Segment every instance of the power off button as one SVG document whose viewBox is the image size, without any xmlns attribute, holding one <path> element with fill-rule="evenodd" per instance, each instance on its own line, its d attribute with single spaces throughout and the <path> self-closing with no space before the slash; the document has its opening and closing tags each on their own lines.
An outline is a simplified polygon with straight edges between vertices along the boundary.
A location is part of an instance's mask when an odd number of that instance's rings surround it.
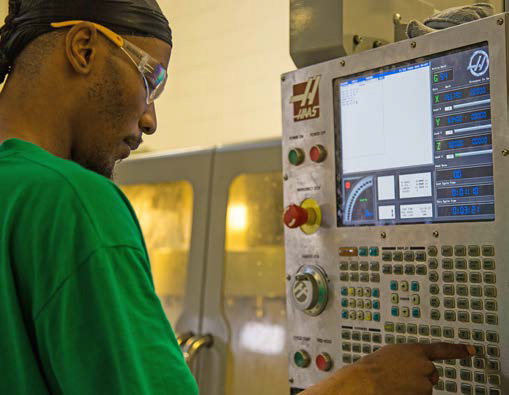
<svg viewBox="0 0 509 395">
<path fill-rule="evenodd" d="M 331 370 L 333 365 L 332 360 L 329 354 L 324 352 L 324 353 L 319 354 L 316 358 L 315 362 L 318 369 L 322 371 L 326 372 Z"/>
</svg>

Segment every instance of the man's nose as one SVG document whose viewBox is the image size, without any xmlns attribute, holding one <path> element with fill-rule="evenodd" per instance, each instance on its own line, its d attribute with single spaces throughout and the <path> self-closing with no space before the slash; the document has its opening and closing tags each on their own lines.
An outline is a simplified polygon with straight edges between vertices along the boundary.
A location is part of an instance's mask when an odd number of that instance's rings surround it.
<svg viewBox="0 0 509 395">
<path fill-rule="evenodd" d="M 148 106 L 147 110 L 141 117 L 139 121 L 139 128 L 144 134 L 151 135 L 155 133 L 157 129 L 157 119 L 154 102 Z"/>
</svg>

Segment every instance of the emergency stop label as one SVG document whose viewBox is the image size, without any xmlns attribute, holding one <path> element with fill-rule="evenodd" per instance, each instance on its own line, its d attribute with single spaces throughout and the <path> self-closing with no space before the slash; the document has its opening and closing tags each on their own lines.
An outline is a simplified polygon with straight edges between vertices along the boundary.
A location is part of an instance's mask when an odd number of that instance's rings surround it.
<svg viewBox="0 0 509 395">
<path fill-rule="evenodd" d="M 294 122 L 296 122 L 319 118 L 320 116 L 319 87 L 321 76 L 316 76 L 308 79 L 308 81 L 303 83 L 297 84 L 293 86 L 293 95 L 290 100 L 294 107 Z"/>
</svg>

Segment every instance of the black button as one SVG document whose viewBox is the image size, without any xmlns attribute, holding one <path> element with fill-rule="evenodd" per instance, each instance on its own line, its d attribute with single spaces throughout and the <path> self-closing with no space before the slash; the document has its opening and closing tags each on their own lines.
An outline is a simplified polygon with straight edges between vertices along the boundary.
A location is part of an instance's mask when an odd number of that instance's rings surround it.
<svg viewBox="0 0 509 395">
<path fill-rule="evenodd" d="M 486 364 L 484 359 L 482 358 L 474 358 L 473 363 L 473 367 L 477 369 L 485 369 Z"/>
<path fill-rule="evenodd" d="M 350 331 L 348 331 L 344 330 L 343 332 L 342 330 L 342 339 L 346 340 L 350 340 L 351 336 L 351 335 Z"/>
<path fill-rule="evenodd" d="M 483 278 L 484 278 L 484 282 L 488 284 L 495 284 L 496 282 L 496 275 L 495 273 L 487 272 L 488 273 L 484 273 Z"/>
<path fill-rule="evenodd" d="M 347 262 L 341 262 L 339 266 L 341 271 L 348 271 L 349 263 Z"/>
<path fill-rule="evenodd" d="M 469 309 L 469 300 L 465 298 L 458 298 L 457 300 L 457 304 L 458 308 L 463 309 Z M 457 288 L 458 291 L 459 287 L 459 285 Z"/>
<path fill-rule="evenodd" d="M 413 265 L 405 265 L 405 274 L 408 275 L 414 275 L 415 273 L 415 266 Z"/>
<path fill-rule="evenodd" d="M 472 336 L 473 340 L 478 341 L 484 341 L 484 332 L 480 330 L 473 330 Z"/>
<path fill-rule="evenodd" d="M 454 382 L 447 381 L 445 384 L 445 387 L 446 391 L 455 393 L 456 391 L 457 393 L 457 384 Z"/>
<path fill-rule="evenodd" d="M 482 313 L 473 312 L 471 315 L 471 319 L 473 323 L 482 324 L 484 323 L 484 318 L 482 314 Z"/>
<path fill-rule="evenodd" d="M 469 276 L 471 284 L 472 283 L 481 283 L 481 274 L 476 272 L 471 272 Z"/>
<path fill-rule="evenodd" d="M 354 261 L 352 262 L 350 262 L 350 271 L 358 271 L 359 267 L 359 266 L 358 262 Z"/>
<path fill-rule="evenodd" d="M 480 247 L 476 245 L 472 245 L 468 246 L 468 255 L 471 256 L 479 256 L 480 254 Z"/>
<path fill-rule="evenodd" d="M 402 344 L 406 343 L 406 338 L 403 336 L 397 336 L 396 339 L 396 343 L 398 344 Z"/>
<path fill-rule="evenodd" d="M 401 265 L 394 265 L 393 269 L 393 273 L 397 275 L 402 275 L 403 273 L 403 266 Z"/>
<path fill-rule="evenodd" d="M 455 289 L 454 285 L 444 285 L 443 287 L 443 291 L 444 295 L 451 296 L 455 294 Z"/>
<path fill-rule="evenodd" d="M 369 274 L 367 273 L 361 273 L 360 276 L 360 281 L 363 282 L 369 282 Z"/>
<path fill-rule="evenodd" d="M 475 389 L 475 395 L 485 395 L 487 394 L 486 389 L 487 388 L 483 387 L 476 386 Z"/>
<path fill-rule="evenodd" d="M 392 265 L 391 265 L 385 264 L 387 265 L 383 265 L 382 270 L 383 273 L 386 274 L 392 274 Z"/>
<path fill-rule="evenodd" d="M 429 246 L 427 250 L 428 254 L 428 255 L 433 256 L 437 256 L 438 252 L 438 250 L 436 246 Z"/>
<path fill-rule="evenodd" d="M 469 269 L 472 270 L 480 270 L 481 268 L 481 263 L 479 259 L 470 259 L 469 262 Z"/>
<path fill-rule="evenodd" d="M 370 345 L 363 345 L 362 348 L 362 352 L 366 354 L 368 354 L 372 352 L 372 350 Z"/>
<path fill-rule="evenodd" d="M 455 299 L 453 298 L 444 298 L 444 307 L 450 309 L 454 309 L 455 307 Z"/>
<path fill-rule="evenodd" d="M 351 350 L 351 344 L 349 343 L 342 343 L 342 350 L 345 352 L 350 352 Z"/>
<path fill-rule="evenodd" d="M 485 286 L 484 289 L 485 295 L 488 297 L 496 297 L 497 295 L 497 291 L 495 287 L 491 286 Z M 478 295 L 481 296 L 483 295 Z"/>
<path fill-rule="evenodd" d="M 459 311 L 457 314 L 458 320 L 459 322 L 463 322 L 465 323 L 470 321 L 470 316 L 469 312 L 465 311 Z"/>
<path fill-rule="evenodd" d="M 361 333 L 356 331 L 355 330 L 352 334 L 352 340 L 356 341 L 360 341 L 361 339 Z"/>
<path fill-rule="evenodd" d="M 471 371 L 467 370 L 461 370 L 460 372 L 460 376 L 461 380 L 466 381 L 472 381 L 472 375 Z"/>
<path fill-rule="evenodd" d="M 385 338 L 385 343 L 388 344 L 393 344 L 395 343 L 395 339 L 393 335 L 386 335 Z"/>
<path fill-rule="evenodd" d="M 497 311 L 497 301 L 492 299 L 487 299 L 489 300 L 485 300 L 485 306 L 486 310 L 491 311 Z"/>
<path fill-rule="evenodd" d="M 406 262 L 410 262 L 414 261 L 415 257 L 414 256 L 414 252 L 412 251 L 405 251 L 404 254 L 404 259 Z"/>
<path fill-rule="evenodd" d="M 494 246 L 482 246 L 482 255 L 485 256 L 490 257 L 495 255 L 495 251 Z"/>
<path fill-rule="evenodd" d="M 475 351 L 475 355 L 481 357 L 483 357 L 485 354 L 485 350 L 483 345 L 481 344 L 474 344 Z"/>
<path fill-rule="evenodd" d="M 371 334 L 368 332 L 363 332 L 361 338 L 362 336 L 362 341 L 365 342 L 370 342 L 371 340 Z"/>
<path fill-rule="evenodd" d="M 464 246 L 460 245 L 456 245 L 454 249 L 455 255 L 458 256 L 466 256 L 467 248 Z"/>
<path fill-rule="evenodd" d="M 495 261 L 492 259 L 486 259 L 484 260 L 483 261 L 483 269 L 486 270 L 495 270 Z"/>
<path fill-rule="evenodd" d="M 383 251 L 382 254 L 382 260 L 385 261 L 392 261 L 392 252 L 388 251 Z"/>
<path fill-rule="evenodd" d="M 486 338 L 488 342 L 494 343 L 498 343 L 499 341 L 499 337 L 498 333 L 490 331 L 486 332 Z"/>
<path fill-rule="evenodd" d="M 494 371 L 496 372 L 500 371 L 500 365 L 499 361 L 495 360 L 488 360 L 487 362 L 487 366 L 490 371 Z"/>
<path fill-rule="evenodd" d="M 470 292 L 471 296 L 476 297 L 481 297 L 483 293 L 482 290 L 483 289 L 479 286 L 471 286 L 470 288 Z"/>
<path fill-rule="evenodd" d="M 472 362 L 471 358 L 467 358 L 469 359 L 464 359 L 460 360 L 460 365 L 464 367 L 470 367 L 472 366 Z"/>
<path fill-rule="evenodd" d="M 361 262 L 360 265 L 360 270 L 363 271 L 368 271 L 369 269 L 369 263 L 367 262 Z"/>
<path fill-rule="evenodd" d="M 460 339 L 466 340 L 470 340 L 471 336 L 471 333 L 469 329 L 465 329 L 461 328 L 458 331 L 458 335 Z"/>
<path fill-rule="evenodd" d="M 380 264 L 379 263 L 375 261 L 376 262 L 371 262 L 370 265 L 370 270 L 373 271 L 379 271 L 380 267 Z"/>
<path fill-rule="evenodd" d="M 430 269 L 434 270 L 438 269 L 438 260 L 434 258 L 432 258 L 428 260 L 428 264 Z"/>
<path fill-rule="evenodd" d="M 464 395 L 469 395 L 473 394 L 472 390 L 472 386 L 470 384 L 466 384 L 465 383 L 461 384 L 461 393 Z"/>
<path fill-rule="evenodd" d="M 488 346 L 487 348 L 487 352 L 488 356 L 495 357 L 500 357 L 500 351 L 498 347 L 494 346 Z"/>
<path fill-rule="evenodd" d="M 496 375 L 490 375 L 489 374 L 488 379 L 489 384 L 494 385 L 500 385 L 500 376 Z"/>
<path fill-rule="evenodd" d="M 401 262 L 403 259 L 403 253 L 400 251 L 397 251 L 393 252 L 393 260 L 399 262 Z"/>
<path fill-rule="evenodd" d="M 435 295 L 439 294 L 440 290 L 439 286 L 435 284 L 431 284 L 429 288 L 430 292 L 430 294 Z"/>
<path fill-rule="evenodd" d="M 422 336 L 429 336 L 429 326 L 425 325 L 420 325 L 419 328 L 419 334 Z"/>
<path fill-rule="evenodd" d="M 382 336 L 379 334 L 373 334 L 372 339 L 374 343 L 381 344 L 382 342 Z"/>
<path fill-rule="evenodd" d="M 435 326 L 431 326 L 430 332 L 432 337 L 441 337 L 441 327 Z"/>
<path fill-rule="evenodd" d="M 351 355 L 347 354 L 344 354 L 342 357 L 342 359 L 345 364 L 349 364 L 352 363 L 352 359 Z"/>
<path fill-rule="evenodd" d="M 422 262 L 426 261 L 426 252 L 422 251 L 416 251 L 415 253 L 415 257 L 416 261 Z"/>
<path fill-rule="evenodd" d="M 437 282 L 439 278 L 438 273 L 435 271 L 431 271 L 429 274 L 429 280 L 432 282 Z"/>
<path fill-rule="evenodd" d="M 472 299 L 470 302 L 471 308 L 474 310 L 482 310 L 483 308 L 483 304 L 482 300 L 478 299 Z"/>
<path fill-rule="evenodd" d="M 456 379 L 457 374 L 456 369 L 450 368 L 446 368 L 445 371 L 445 377 L 449 379 Z"/>
<path fill-rule="evenodd" d="M 419 275 L 426 275 L 427 273 L 427 267 L 424 265 L 417 265 L 416 272 Z"/>
<path fill-rule="evenodd" d="M 356 343 L 352 345 L 352 351 L 356 353 L 360 353 L 361 351 L 361 345 Z"/>
<path fill-rule="evenodd" d="M 399 333 L 403 334 L 406 333 L 406 324 L 402 323 L 397 323 L 396 326 L 396 332 Z"/>
<path fill-rule="evenodd" d="M 474 381 L 478 383 L 486 383 L 486 377 L 485 373 L 476 371 L 475 373 L 474 371 Z"/>
<path fill-rule="evenodd" d="M 490 325 L 498 325 L 498 315 L 494 314 L 486 314 L 486 323 Z"/>
<path fill-rule="evenodd" d="M 465 259 L 461 258 L 455 260 L 455 268 L 458 270 L 466 270 L 467 268 L 467 263 Z"/>
<path fill-rule="evenodd" d="M 431 297 L 430 299 L 430 303 L 431 307 L 438 308 L 440 305 L 440 299 L 437 297 Z"/>
<path fill-rule="evenodd" d="M 370 281 L 374 283 L 379 283 L 380 281 L 380 275 L 377 273 L 371 273 L 370 277 Z"/>
<path fill-rule="evenodd" d="M 455 276 L 456 278 L 456 282 L 462 283 L 466 283 L 468 281 L 468 277 L 467 273 L 462 271 L 458 271 Z"/>
<path fill-rule="evenodd" d="M 443 331 L 443 336 L 446 338 L 454 338 L 454 329 L 452 328 L 444 328 Z"/>
<path fill-rule="evenodd" d="M 417 334 L 417 325 L 413 324 L 408 324 L 407 327 L 407 333 L 410 334 L 414 335 Z"/>
<path fill-rule="evenodd" d="M 442 262 L 442 269 L 447 270 L 452 270 L 454 268 L 453 261 L 452 259 L 443 259 Z"/>
<path fill-rule="evenodd" d="M 452 256 L 453 254 L 453 247 L 451 246 L 442 246 L 441 248 L 441 252 L 443 256 Z"/>
<path fill-rule="evenodd" d="M 441 316 L 441 314 L 439 310 L 433 310 L 435 309 L 431 310 L 430 314 L 430 318 L 433 320 L 439 320 Z"/>
</svg>

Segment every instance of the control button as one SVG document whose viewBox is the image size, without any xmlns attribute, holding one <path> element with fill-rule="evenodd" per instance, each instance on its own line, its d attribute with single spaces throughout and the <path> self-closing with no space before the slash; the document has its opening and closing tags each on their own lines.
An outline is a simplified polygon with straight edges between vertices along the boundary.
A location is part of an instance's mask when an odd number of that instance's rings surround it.
<svg viewBox="0 0 509 395">
<path fill-rule="evenodd" d="M 371 321 L 372 319 L 372 313 L 368 311 L 369 312 L 365 312 L 364 315 L 364 320 L 367 321 Z"/>
<path fill-rule="evenodd" d="M 453 393 L 457 392 L 457 386 L 456 382 L 448 381 L 445 384 L 445 390 L 448 392 L 453 392 Z"/>
<path fill-rule="evenodd" d="M 405 265 L 404 271 L 406 275 L 414 275 L 415 273 L 415 266 L 413 265 Z"/>
<path fill-rule="evenodd" d="M 431 271 L 429 274 L 429 280 L 432 282 L 437 282 L 439 278 L 438 272 L 434 271 Z"/>
<path fill-rule="evenodd" d="M 371 340 L 371 334 L 368 332 L 363 332 L 361 336 L 362 341 L 365 342 L 370 342 Z"/>
<path fill-rule="evenodd" d="M 470 305 L 471 303 L 471 308 L 474 310 L 482 310 L 483 308 L 483 301 L 480 299 L 472 299 Z"/>
<path fill-rule="evenodd" d="M 392 274 L 392 265 L 388 264 L 384 265 L 383 264 L 382 270 L 383 274 Z"/>
<path fill-rule="evenodd" d="M 443 336 L 446 338 L 454 338 L 454 329 L 452 328 L 444 328 L 443 331 Z"/>
<path fill-rule="evenodd" d="M 370 270 L 373 271 L 377 271 L 377 273 L 380 269 L 380 265 L 379 262 L 378 262 L 375 261 L 370 263 Z"/>
<path fill-rule="evenodd" d="M 341 313 L 341 318 L 344 319 L 348 319 L 349 315 L 348 311 L 347 310 L 343 310 Z"/>
<path fill-rule="evenodd" d="M 347 271 L 349 266 L 348 262 L 344 261 L 339 264 L 340 271 Z"/>
<path fill-rule="evenodd" d="M 491 257 L 495 255 L 495 250 L 494 246 L 488 246 L 484 245 L 486 246 L 482 246 L 482 255 L 487 257 Z"/>
<path fill-rule="evenodd" d="M 409 285 L 407 281 L 401 281 L 400 283 L 400 287 L 401 291 L 405 291 L 404 292 L 408 291 L 409 287 Z"/>
<path fill-rule="evenodd" d="M 413 296 L 412 294 L 411 300 L 413 305 L 419 305 L 420 303 L 420 296 L 418 294 L 414 294 Z"/>
<path fill-rule="evenodd" d="M 367 299 L 369 300 L 366 300 L 364 301 L 364 305 L 366 309 L 370 309 L 372 308 L 372 304 L 371 300 Z"/>
<path fill-rule="evenodd" d="M 466 323 L 470 321 L 470 316 L 469 312 L 463 311 L 459 311 L 457 314 L 458 320 L 459 322 L 463 322 Z"/>
<path fill-rule="evenodd" d="M 401 265 L 394 265 L 393 269 L 393 273 L 396 275 L 402 275 L 403 273 L 403 266 Z"/>
<path fill-rule="evenodd" d="M 430 331 L 432 337 L 441 337 L 441 327 L 435 326 L 431 326 Z"/>
<path fill-rule="evenodd" d="M 458 285 L 456 289 L 456 292 L 458 296 L 468 296 L 469 294 L 468 287 L 464 285 Z"/>
<path fill-rule="evenodd" d="M 486 259 L 484 260 L 483 261 L 483 269 L 486 270 L 495 270 L 496 267 L 495 262 L 494 260 L 490 259 Z"/>
<path fill-rule="evenodd" d="M 393 293 L 392 295 L 391 293 L 391 302 L 394 304 L 398 304 L 399 302 L 399 295 L 397 293 Z"/>
<path fill-rule="evenodd" d="M 466 270 L 467 268 L 467 262 L 465 259 L 461 258 L 455 260 L 455 266 L 456 270 Z"/>
<path fill-rule="evenodd" d="M 390 283 L 390 290 L 395 291 L 399 290 L 398 289 L 398 282 L 394 280 L 393 279 Z"/>
<path fill-rule="evenodd" d="M 312 147 L 310 150 L 309 154 L 310 158 L 313 162 L 320 163 L 324 161 L 326 159 L 327 155 L 327 151 L 324 146 L 318 144 L 318 145 Z"/>
<path fill-rule="evenodd" d="M 392 308 L 391 306 L 391 315 L 394 317 L 398 317 L 399 315 L 399 308 L 397 306 L 393 306 Z"/>
<path fill-rule="evenodd" d="M 364 261 L 360 263 L 360 270 L 363 271 L 368 271 L 369 269 L 369 263 Z"/>
<path fill-rule="evenodd" d="M 427 267 L 424 265 L 417 265 L 416 270 L 416 274 L 421 275 L 426 275 L 427 273 Z"/>
<path fill-rule="evenodd" d="M 499 337 L 498 333 L 490 331 L 486 332 L 486 338 L 488 342 L 494 343 L 498 343 L 499 341 Z"/>
<path fill-rule="evenodd" d="M 488 395 L 487 392 L 486 387 L 484 387 L 476 386 L 475 389 L 475 395 Z"/>
<path fill-rule="evenodd" d="M 432 309 L 430 313 L 430 318 L 433 320 L 439 320 L 441 316 L 441 314 L 439 310 Z"/>
<path fill-rule="evenodd" d="M 485 307 L 487 311 L 497 311 L 497 301 L 492 299 L 487 299 L 489 300 L 485 300 Z"/>
<path fill-rule="evenodd" d="M 485 350 L 484 345 L 480 344 L 474 344 L 475 351 L 475 355 L 480 357 L 484 357 L 485 353 Z"/>
<path fill-rule="evenodd" d="M 454 309 L 455 307 L 455 299 L 453 298 L 444 298 L 444 307 L 450 309 Z"/>
<path fill-rule="evenodd" d="M 379 255 L 379 251 L 378 247 L 370 247 L 369 250 L 369 256 L 374 257 L 378 256 Z"/>
<path fill-rule="evenodd" d="M 464 246 L 460 245 L 456 245 L 454 248 L 454 252 L 456 256 L 461 256 L 459 257 L 466 256 L 467 250 L 468 249 Z"/>
<path fill-rule="evenodd" d="M 343 298 L 341 301 L 341 306 L 346 308 L 347 306 L 348 308 L 348 300 Z"/>
<path fill-rule="evenodd" d="M 303 163 L 305 158 L 305 154 L 303 150 L 299 148 L 296 148 L 289 151 L 288 158 L 289 161 L 291 165 L 297 166 Z"/>
<path fill-rule="evenodd" d="M 500 350 L 497 346 L 493 346 L 489 345 L 487 348 L 487 352 L 488 356 L 493 357 L 500 357 Z"/>
<path fill-rule="evenodd" d="M 357 273 L 350 273 L 349 279 L 350 277 L 350 282 L 358 282 L 359 280 L 359 274 Z"/>
<path fill-rule="evenodd" d="M 429 287 L 429 290 L 430 294 L 435 295 L 439 294 L 440 290 L 439 286 L 435 284 L 431 284 Z"/>
<path fill-rule="evenodd" d="M 390 322 L 386 322 L 384 325 L 384 330 L 387 332 L 392 332 L 390 333 L 394 332 L 394 323 Z"/>
<path fill-rule="evenodd" d="M 388 262 L 392 261 L 392 252 L 388 251 L 383 251 L 382 254 L 382 260 Z"/>
<path fill-rule="evenodd" d="M 438 252 L 438 250 L 436 246 L 429 246 L 427 250 L 429 256 L 433 256 L 433 257 L 437 256 Z"/>
<path fill-rule="evenodd" d="M 350 340 L 351 336 L 351 332 L 347 330 L 343 330 L 341 336 L 342 339 L 345 340 Z"/>
<path fill-rule="evenodd" d="M 358 249 L 355 247 L 342 247 L 340 248 L 339 249 L 339 256 L 345 257 L 358 256 Z"/>
<path fill-rule="evenodd" d="M 472 270 L 480 270 L 481 268 L 481 261 L 478 259 L 471 259 L 468 261 L 469 269 Z"/>
<path fill-rule="evenodd" d="M 483 324 L 484 322 L 484 318 L 482 314 L 482 313 L 473 312 L 471 315 L 471 319 L 473 323 L 479 324 Z"/>
<path fill-rule="evenodd" d="M 354 363 L 361 359 L 361 356 L 359 355 L 353 355 L 352 359 L 353 363 Z"/>
<path fill-rule="evenodd" d="M 494 385 L 495 385 L 499 386 L 501 381 L 500 380 L 500 376 L 496 375 L 490 375 L 489 374 L 488 379 L 489 384 Z M 491 395 L 491 393 L 489 394 Z"/>
<path fill-rule="evenodd" d="M 463 340 L 470 340 L 471 336 L 471 333 L 469 329 L 461 328 L 458 331 L 458 337 Z"/>
<path fill-rule="evenodd" d="M 361 309 L 364 308 L 364 301 L 362 299 L 358 299 L 356 302 L 356 307 Z"/>
<path fill-rule="evenodd" d="M 364 312 L 360 311 L 358 311 L 356 316 L 357 320 L 361 320 L 360 321 L 364 320 Z"/>
<path fill-rule="evenodd" d="M 367 297 L 371 297 L 371 288 L 367 287 L 365 287 L 364 290 L 364 296 Z"/>
<path fill-rule="evenodd" d="M 352 334 L 352 340 L 356 341 L 360 341 L 361 339 L 361 333 L 357 331 L 354 331 Z"/>
<path fill-rule="evenodd" d="M 372 291 L 372 296 L 376 298 L 380 297 L 380 292 L 378 288 L 374 288 Z"/>
<path fill-rule="evenodd" d="M 347 352 L 351 352 L 351 344 L 349 343 L 342 343 L 342 351 Z"/>
<path fill-rule="evenodd" d="M 401 334 L 405 334 L 406 332 L 406 324 L 402 323 L 397 323 L 396 326 L 396 332 Z"/>
<path fill-rule="evenodd" d="M 441 249 L 441 254 L 444 256 L 448 256 L 448 257 L 453 255 L 453 247 L 451 246 L 442 246 Z"/>
<path fill-rule="evenodd" d="M 480 342 L 484 341 L 484 332 L 480 330 L 473 330 L 472 337 L 474 341 L 480 341 Z"/>
<path fill-rule="evenodd" d="M 380 275 L 377 273 L 371 273 L 370 276 L 370 282 L 375 283 L 379 283 L 380 281 Z"/>
<path fill-rule="evenodd" d="M 475 245 L 472 245 L 468 246 L 468 255 L 474 257 L 476 257 L 480 255 L 480 247 Z"/>
<path fill-rule="evenodd" d="M 473 390 L 471 385 L 470 384 L 462 383 L 460 388 L 461 394 L 466 395 L 471 395 L 473 394 Z"/>
<path fill-rule="evenodd" d="M 500 371 L 500 362 L 496 360 L 488 360 L 487 363 L 487 368 L 491 371 L 497 372 Z"/>
<path fill-rule="evenodd" d="M 307 351 L 303 350 L 298 350 L 294 355 L 294 362 L 298 368 L 305 368 L 309 366 L 311 361 L 311 359 Z"/>
<path fill-rule="evenodd" d="M 462 271 L 457 271 L 455 275 L 456 279 L 456 282 L 462 283 L 466 283 L 468 280 L 468 276 L 466 272 Z"/>
<path fill-rule="evenodd" d="M 348 295 L 351 296 L 355 296 L 355 288 L 351 287 L 349 287 L 348 290 Z"/>
<path fill-rule="evenodd" d="M 348 307 L 352 308 L 356 308 L 356 303 L 355 299 L 350 299 L 348 303 Z"/>
<path fill-rule="evenodd" d="M 306 209 L 294 204 L 287 207 L 283 215 L 284 224 L 289 228 L 292 229 L 298 228 L 304 225 L 308 222 L 309 213 Z M 343 255 L 339 254 L 342 256 L 351 256 L 349 255 Z"/>
<path fill-rule="evenodd" d="M 454 274 L 453 272 L 445 271 L 447 272 L 443 272 L 442 277 L 443 281 L 447 283 L 453 283 L 454 281 Z"/>
<path fill-rule="evenodd" d="M 416 307 L 412 308 L 412 317 L 415 318 L 420 318 L 421 314 L 420 308 Z"/>
<path fill-rule="evenodd" d="M 294 277 L 294 280 L 291 286 L 292 294 L 292 301 L 296 308 L 308 315 L 315 316 L 319 315 L 326 307 L 328 300 L 328 284 L 326 275 L 319 266 L 304 265 Z M 350 294 L 350 289 L 348 293 Z"/>
<path fill-rule="evenodd" d="M 360 276 L 360 281 L 363 282 L 369 282 L 369 273 L 361 273 Z"/>
<path fill-rule="evenodd" d="M 411 336 L 407 338 L 407 343 L 411 344 L 415 344 L 419 342 L 418 341 L 417 337 L 413 337 Z"/>
<path fill-rule="evenodd" d="M 481 274 L 479 273 L 473 272 L 469 274 L 470 282 L 472 283 L 481 283 Z"/>
<path fill-rule="evenodd" d="M 444 389 L 444 382 L 441 380 L 440 379 L 434 387 L 435 389 L 439 391 L 443 391 Z"/>
<path fill-rule="evenodd" d="M 352 347 L 352 351 L 356 353 L 360 353 L 361 351 L 361 345 L 359 344 L 353 344 Z"/>
<path fill-rule="evenodd" d="M 402 344 L 406 343 L 406 339 L 405 336 L 397 336 L 396 339 L 396 343 L 398 344 Z"/>
<path fill-rule="evenodd" d="M 483 293 L 482 288 L 479 286 L 471 286 L 470 289 L 471 296 L 476 297 L 482 297 Z"/>
<path fill-rule="evenodd" d="M 410 316 L 410 311 L 408 307 L 402 307 L 401 309 L 401 313 L 402 317 L 406 317 L 405 318 Z"/>
<path fill-rule="evenodd" d="M 353 261 L 351 262 L 350 263 L 350 271 L 357 271 L 359 270 L 359 266 L 357 261 Z"/>
<path fill-rule="evenodd" d="M 417 335 L 418 331 L 417 329 L 417 325 L 413 324 L 408 324 L 407 327 L 407 333 L 413 335 Z"/>
<path fill-rule="evenodd" d="M 393 260 L 397 262 L 399 262 L 403 261 L 403 252 L 401 251 L 397 251 L 393 252 Z"/>
<path fill-rule="evenodd" d="M 359 247 L 358 250 L 358 255 L 361 256 L 368 256 L 368 247 Z"/>
<path fill-rule="evenodd" d="M 459 309 L 469 309 L 469 300 L 465 298 L 458 298 L 457 301 L 457 305 Z"/>
<path fill-rule="evenodd" d="M 474 381 L 478 383 L 486 383 L 486 376 L 484 372 L 477 371 L 475 372 L 474 373 Z"/>
<path fill-rule="evenodd" d="M 407 262 L 413 262 L 415 258 L 414 252 L 412 251 L 405 251 L 404 254 L 404 260 Z"/>
<path fill-rule="evenodd" d="M 466 358 L 468 359 L 464 359 L 460 360 L 460 366 L 465 367 L 472 367 L 472 359 L 470 358 Z"/>
<path fill-rule="evenodd" d="M 380 309 L 380 302 L 378 300 L 374 300 L 372 303 L 373 309 L 378 310 Z"/>
<path fill-rule="evenodd" d="M 420 338 L 419 341 L 420 344 L 429 344 L 431 343 L 430 339 L 426 338 Z"/>
<path fill-rule="evenodd" d="M 470 370 L 466 370 L 462 369 L 460 372 L 460 377 L 462 381 L 472 381 L 472 373 Z"/>
<path fill-rule="evenodd" d="M 325 372 L 330 371 L 333 365 L 332 360 L 329 354 L 327 353 L 320 353 L 316 358 L 315 362 L 318 369 Z"/>
<path fill-rule="evenodd" d="M 366 344 L 363 344 L 362 348 L 362 352 L 366 354 L 372 353 L 371 352 L 372 350 L 370 345 Z"/>
<path fill-rule="evenodd" d="M 373 314 L 373 321 L 378 322 L 380 322 L 380 313 L 376 312 L 374 313 Z"/>
<path fill-rule="evenodd" d="M 426 252 L 424 251 L 416 251 L 415 253 L 415 257 L 416 261 L 421 262 L 425 262 L 426 260 Z"/>
<path fill-rule="evenodd" d="M 490 297 L 493 298 L 497 296 L 497 290 L 495 287 L 491 286 L 485 286 L 484 288 L 484 292 L 486 296 L 486 297 Z M 478 296 L 482 296 L 482 293 L 481 295 Z"/>
<path fill-rule="evenodd" d="M 438 308 L 440 305 L 440 299 L 437 297 L 431 297 L 430 299 L 430 303 L 431 307 L 436 308 Z"/>
<path fill-rule="evenodd" d="M 386 335 L 385 338 L 385 343 L 388 344 L 395 344 L 395 339 L 393 335 Z"/>
<path fill-rule="evenodd" d="M 372 338 L 373 342 L 377 344 L 381 344 L 382 342 L 382 336 L 379 334 L 373 334 Z"/>
<path fill-rule="evenodd" d="M 495 273 L 487 272 L 483 274 L 484 281 L 485 283 L 490 284 L 495 284 L 496 282 L 496 275 Z"/>
<path fill-rule="evenodd" d="M 450 259 L 447 258 L 442 260 L 442 269 L 447 270 L 452 270 L 454 267 L 454 261 L 451 259 Z"/>
<path fill-rule="evenodd" d="M 445 371 L 445 377 L 449 379 L 456 379 L 457 374 L 456 369 L 450 368 L 446 368 Z"/>
<path fill-rule="evenodd" d="M 410 290 L 413 292 L 418 292 L 420 287 L 419 286 L 419 282 L 416 281 L 412 281 L 410 286 Z"/>
<path fill-rule="evenodd" d="M 446 310 L 444 313 L 444 317 L 446 321 L 453 322 L 451 321 L 456 321 L 456 312 L 451 310 Z"/>
<path fill-rule="evenodd" d="M 438 269 L 438 260 L 434 258 L 432 258 L 428 260 L 428 265 L 431 270 L 435 270 Z"/>
<path fill-rule="evenodd" d="M 455 293 L 455 289 L 454 285 L 444 285 L 443 287 L 443 291 L 444 295 L 451 296 L 453 296 Z"/>
<path fill-rule="evenodd" d="M 348 288 L 346 287 L 342 287 L 340 292 L 342 296 L 347 296 L 348 294 Z"/>
<path fill-rule="evenodd" d="M 429 336 L 430 332 L 429 331 L 429 326 L 425 325 L 419 325 L 419 335 L 424 336 Z"/>
</svg>

